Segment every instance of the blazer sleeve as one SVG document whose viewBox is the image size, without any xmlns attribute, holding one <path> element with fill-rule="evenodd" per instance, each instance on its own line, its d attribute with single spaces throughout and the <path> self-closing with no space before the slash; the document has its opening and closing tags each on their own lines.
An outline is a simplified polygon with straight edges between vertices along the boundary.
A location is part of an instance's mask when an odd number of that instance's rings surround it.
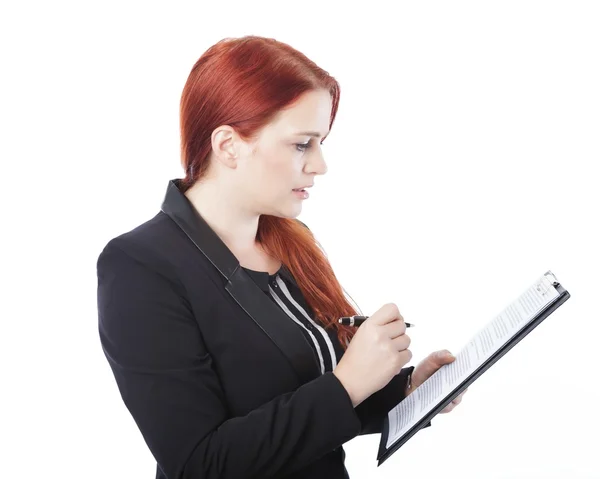
<svg viewBox="0 0 600 479">
<path fill-rule="evenodd" d="M 220 479 L 250 477 L 266 478 L 288 474 L 307 465 L 358 435 L 361 424 L 346 390 L 333 373 L 326 373 L 293 391 L 277 397 L 241 417 L 229 417 L 217 374 L 181 285 L 135 259 L 116 244 L 113 238 L 99 255 L 97 263 L 98 288 L 97 292 L 99 333 L 102 347 L 114 375 L 121 396 L 155 459 L 168 478 Z"/>
<path fill-rule="evenodd" d="M 409 376 L 414 369 L 414 365 L 402 369 L 386 386 L 373 394 L 355 408 L 357 414 L 361 423 L 361 431 L 358 435 L 381 433 L 383 429 L 383 422 L 389 411 L 395 407 L 398 403 L 406 397 L 405 392 Z M 421 429 L 431 426 L 431 422 L 429 422 Z"/>
</svg>

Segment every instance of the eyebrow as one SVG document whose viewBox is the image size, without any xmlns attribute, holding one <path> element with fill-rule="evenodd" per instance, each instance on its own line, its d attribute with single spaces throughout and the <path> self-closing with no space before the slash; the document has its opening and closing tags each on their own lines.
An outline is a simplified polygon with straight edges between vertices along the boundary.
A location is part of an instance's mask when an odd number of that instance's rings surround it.
<svg viewBox="0 0 600 479">
<path fill-rule="evenodd" d="M 304 132 L 300 132 L 296 133 L 296 135 L 303 136 L 308 136 L 317 137 L 317 138 L 321 136 L 319 132 L 310 131 L 306 131 Z"/>
</svg>

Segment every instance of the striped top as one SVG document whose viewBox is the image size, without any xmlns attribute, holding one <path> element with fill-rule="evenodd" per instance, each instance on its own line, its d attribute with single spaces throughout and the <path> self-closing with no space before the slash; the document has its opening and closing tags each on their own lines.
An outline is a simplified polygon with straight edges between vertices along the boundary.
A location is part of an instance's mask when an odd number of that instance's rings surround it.
<svg viewBox="0 0 600 479">
<path fill-rule="evenodd" d="M 321 374 L 333 371 L 342 357 L 343 351 L 338 339 L 336 331 L 332 328 L 324 329 L 315 319 L 315 314 L 305 300 L 294 278 L 286 267 L 282 265 L 278 272 L 272 275 L 267 272 L 261 272 L 242 267 L 262 290 L 266 293 L 300 329 L 311 346 L 321 370 Z"/>
</svg>

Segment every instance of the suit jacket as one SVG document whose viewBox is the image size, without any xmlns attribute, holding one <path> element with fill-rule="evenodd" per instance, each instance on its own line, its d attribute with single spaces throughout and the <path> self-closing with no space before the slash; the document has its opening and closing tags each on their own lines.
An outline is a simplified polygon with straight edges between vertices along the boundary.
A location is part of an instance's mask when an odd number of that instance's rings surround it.
<svg viewBox="0 0 600 479">
<path fill-rule="evenodd" d="M 232 253 L 202 218 L 180 190 L 178 179 L 170 181 L 160 211 L 145 223 L 110 240 L 99 255 L 97 262 L 99 331 L 102 348 L 111 367 L 122 398 L 140 430 L 146 443 L 157 462 L 156 479 L 205 478 L 347 478 L 342 444 L 359 435 L 381 432 L 384 416 L 403 398 L 408 375 L 414 367 L 404 368 L 388 385 L 354 408 L 346 390 L 332 372 L 321 373 L 313 350 L 299 329 L 250 277 Z"/>
</svg>

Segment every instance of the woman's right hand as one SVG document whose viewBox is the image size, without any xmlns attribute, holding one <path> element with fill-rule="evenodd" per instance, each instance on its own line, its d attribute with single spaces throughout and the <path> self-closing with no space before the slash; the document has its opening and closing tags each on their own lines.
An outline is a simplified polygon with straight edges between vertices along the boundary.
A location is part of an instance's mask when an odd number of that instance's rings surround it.
<svg viewBox="0 0 600 479">
<path fill-rule="evenodd" d="M 333 372 L 347 391 L 355 407 L 374 393 L 386 386 L 412 358 L 412 353 L 408 348 L 411 341 L 409 336 L 405 334 L 406 326 L 397 306 L 393 303 L 387 303 L 365 321 L 358 328 L 339 363 Z"/>
</svg>

